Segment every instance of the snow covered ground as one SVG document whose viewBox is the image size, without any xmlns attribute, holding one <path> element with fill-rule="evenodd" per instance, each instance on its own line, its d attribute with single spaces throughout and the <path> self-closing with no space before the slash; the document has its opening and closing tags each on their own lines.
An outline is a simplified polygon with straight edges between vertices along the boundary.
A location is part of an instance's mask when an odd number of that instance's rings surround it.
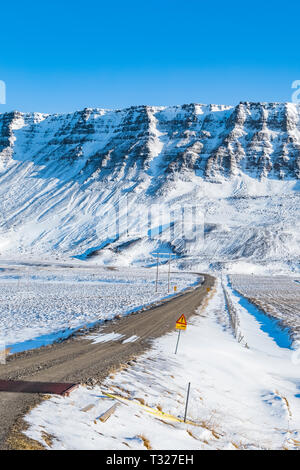
<svg viewBox="0 0 300 470">
<path fill-rule="evenodd" d="M 0 270 L 0 336 L 12 353 L 42 346 L 61 338 L 69 336 L 75 329 L 107 319 L 111 319 L 117 315 L 125 315 L 142 307 L 168 296 L 168 284 L 166 267 L 162 267 L 158 285 L 158 292 L 155 291 L 155 271 L 148 269 L 128 269 L 114 270 L 78 266 L 73 268 L 69 267 L 21 266 L 8 265 Z M 171 291 L 176 284 L 178 292 L 197 282 L 197 276 L 192 274 L 178 273 L 171 275 Z"/>
<path fill-rule="evenodd" d="M 177 355 L 174 354 L 177 337 L 176 331 L 155 341 L 152 349 L 115 374 L 111 374 L 102 385 L 91 388 L 81 387 L 67 398 L 54 397 L 38 406 L 25 418 L 30 427 L 25 433 L 30 437 L 53 449 L 248 449 L 298 449 L 300 445 L 300 351 L 293 351 L 289 343 L 280 340 L 280 335 L 286 334 L 274 324 L 269 330 L 254 313 L 228 285 L 224 286 L 228 296 L 238 315 L 243 341 L 236 340 L 231 329 L 220 279 L 214 292 L 212 291 L 208 305 L 199 309 L 196 315 L 190 320 L 187 331 L 182 332 Z M 182 422 L 185 408 L 185 398 L 189 381 L 192 384 L 186 424 Z M 107 422 L 101 422 L 98 418 L 114 404 L 119 404 Z M 115 397 L 107 397 L 107 392 Z"/>
<path fill-rule="evenodd" d="M 271 276 L 243 275 L 230 275 L 233 288 L 243 295 L 262 310 L 266 312 L 271 316 L 281 321 L 283 325 L 289 327 L 294 341 L 300 345 L 300 296 L 299 281 L 296 277 L 275 275 Z"/>
</svg>

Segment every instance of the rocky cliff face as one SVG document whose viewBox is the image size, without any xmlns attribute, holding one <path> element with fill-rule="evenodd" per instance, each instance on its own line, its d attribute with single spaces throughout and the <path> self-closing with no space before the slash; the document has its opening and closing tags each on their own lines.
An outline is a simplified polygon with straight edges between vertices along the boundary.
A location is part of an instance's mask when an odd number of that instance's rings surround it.
<svg viewBox="0 0 300 470">
<path fill-rule="evenodd" d="M 276 201 L 276 211 L 268 205 L 259 207 L 256 220 L 251 216 L 252 223 L 259 224 L 260 211 L 269 210 L 277 224 L 283 221 L 278 214 L 286 213 L 286 198 L 284 187 L 298 201 L 297 182 L 300 178 L 300 106 L 289 103 L 252 103 L 244 102 L 235 107 L 195 104 L 167 107 L 154 107 L 140 106 L 116 111 L 89 109 L 65 115 L 26 114 L 15 112 L 0 115 L 0 204 L 3 234 L 13 229 L 19 249 L 24 251 L 35 246 L 41 251 L 79 252 L 96 244 L 105 212 L 98 210 L 115 203 L 126 193 L 133 193 L 145 203 L 150 197 L 170 202 L 169 193 L 176 191 L 176 200 L 182 198 L 188 200 L 195 193 L 209 223 L 220 225 L 220 217 L 210 220 L 213 210 L 209 203 L 213 199 L 226 201 L 226 205 L 235 208 L 228 219 L 239 217 L 238 201 L 246 198 L 269 197 L 283 192 L 284 201 Z M 232 236 L 227 243 L 224 232 L 222 238 L 231 257 L 238 252 L 240 256 L 251 257 L 255 251 L 255 243 L 259 243 L 264 257 L 271 251 L 263 235 L 261 245 L 255 232 L 248 236 L 256 241 L 243 250 L 231 246 Z M 214 239 L 215 230 L 209 230 L 208 238 Z M 253 212 L 254 203 L 243 210 Z M 254 182 L 260 185 L 254 189 Z M 199 200 L 199 190 L 203 194 Z"/>
<path fill-rule="evenodd" d="M 211 180 L 243 173 L 259 178 L 300 178 L 300 107 L 294 104 L 262 103 L 241 103 L 235 107 L 194 104 L 170 107 L 150 107 L 142 106 L 114 111 L 95 109 L 88 109 L 68 115 L 51 115 L 12 113 L 0 115 L 0 159 L 8 156 L 25 159 L 48 166 L 67 161 L 72 169 L 79 161 L 78 172 L 84 171 L 86 177 L 99 169 L 101 178 L 109 178 L 132 174 L 142 171 L 165 177 L 176 173 L 193 172 L 202 177 Z"/>
</svg>

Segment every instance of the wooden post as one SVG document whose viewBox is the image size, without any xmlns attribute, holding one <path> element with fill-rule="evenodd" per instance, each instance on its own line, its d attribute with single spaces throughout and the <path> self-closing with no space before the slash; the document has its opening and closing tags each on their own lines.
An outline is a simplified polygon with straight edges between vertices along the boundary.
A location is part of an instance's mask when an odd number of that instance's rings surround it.
<svg viewBox="0 0 300 470">
<path fill-rule="evenodd" d="M 116 409 L 118 405 L 119 404 L 114 404 L 114 405 L 109 408 L 109 409 L 96 419 L 98 419 L 102 422 L 106 422 L 109 417 L 113 414 Z"/>
</svg>

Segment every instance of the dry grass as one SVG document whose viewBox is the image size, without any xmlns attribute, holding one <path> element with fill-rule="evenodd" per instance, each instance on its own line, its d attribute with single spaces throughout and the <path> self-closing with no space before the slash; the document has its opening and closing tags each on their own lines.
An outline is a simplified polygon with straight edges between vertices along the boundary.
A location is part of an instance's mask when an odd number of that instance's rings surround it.
<svg viewBox="0 0 300 470">
<path fill-rule="evenodd" d="M 187 429 L 187 433 L 193 438 L 196 440 L 201 440 L 193 434 L 191 430 Z"/>
<path fill-rule="evenodd" d="M 112 366 L 109 370 L 109 375 L 114 375 L 118 373 L 128 369 L 128 365 L 124 363 L 125 364 L 121 364 L 118 366 Z"/>
<path fill-rule="evenodd" d="M 129 398 L 130 396 L 130 391 L 121 386 L 114 384 L 110 387 L 110 389 L 113 393 L 111 394 L 114 394 L 116 390 L 118 390 L 123 394 L 124 398 Z"/>
<path fill-rule="evenodd" d="M 23 425 L 19 427 L 15 425 L 8 439 L 7 440 L 7 445 L 10 450 L 46 450 L 46 449 L 43 445 L 38 442 L 34 440 L 29 438 L 25 435 L 23 433 L 26 429 Z"/>
<path fill-rule="evenodd" d="M 49 434 L 44 431 L 42 433 L 42 437 L 45 442 L 48 446 L 49 447 L 51 448 L 53 443 L 54 436 L 53 436 Z"/>
<path fill-rule="evenodd" d="M 164 424 L 165 424 L 172 427 L 177 429 L 179 427 L 173 423 L 169 421 L 167 421 L 161 418 L 156 417 L 156 419 Z"/>
<path fill-rule="evenodd" d="M 216 291 L 215 283 L 211 288 L 211 290 L 207 293 L 202 302 L 196 313 L 196 315 L 204 316 L 204 313 L 211 299 L 214 295 Z"/>
<path fill-rule="evenodd" d="M 139 397 L 135 397 L 135 401 L 136 399 L 140 404 L 145 405 L 146 405 L 146 403 L 144 399 Z"/>
<path fill-rule="evenodd" d="M 144 445 L 147 449 L 148 450 L 152 450 L 152 449 L 149 439 L 148 439 L 143 435 L 142 435 L 137 436 L 141 439 L 142 439 Z"/>
<path fill-rule="evenodd" d="M 24 417 L 20 417 L 16 422 L 12 428 L 6 442 L 7 448 L 10 450 L 46 450 L 46 447 L 40 443 L 28 437 L 24 433 L 29 429 L 29 425 L 24 421 Z M 25 414 L 26 415 L 43 401 L 47 400 L 51 398 L 48 394 L 39 399 L 39 402 L 29 407 Z M 45 432 L 43 432 L 42 435 L 44 442 L 51 447 L 53 438 L 53 436 L 51 436 Z"/>
</svg>

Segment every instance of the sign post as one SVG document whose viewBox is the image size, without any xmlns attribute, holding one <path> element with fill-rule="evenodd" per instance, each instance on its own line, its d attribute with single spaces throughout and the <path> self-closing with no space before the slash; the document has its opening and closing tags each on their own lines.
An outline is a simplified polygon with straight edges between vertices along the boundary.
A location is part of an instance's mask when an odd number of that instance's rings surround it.
<svg viewBox="0 0 300 470">
<path fill-rule="evenodd" d="M 178 347 L 181 331 L 182 330 L 186 330 L 187 322 L 185 317 L 183 313 L 178 320 L 176 322 L 176 329 L 178 329 L 178 336 L 176 345 L 175 354 L 177 354 Z"/>
</svg>

